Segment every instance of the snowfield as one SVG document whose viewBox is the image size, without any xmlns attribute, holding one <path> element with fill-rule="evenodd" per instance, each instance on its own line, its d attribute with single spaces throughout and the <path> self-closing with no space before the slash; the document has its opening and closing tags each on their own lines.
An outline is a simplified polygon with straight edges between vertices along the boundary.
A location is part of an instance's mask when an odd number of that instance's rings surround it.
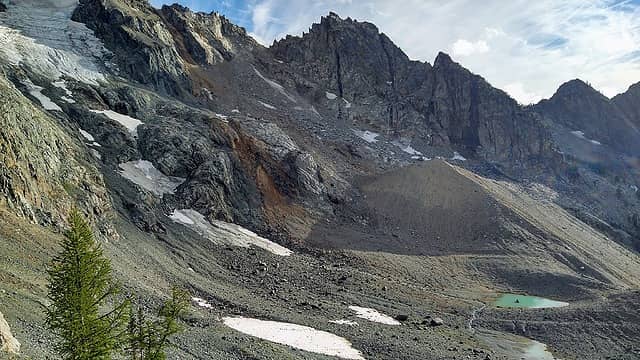
<svg viewBox="0 0 640 360">
<path fill-rule="evenodd" d="M 138 160 L 120 164 L 119 167 L 121 170 L 120 175 L 146 190 L 161 197 L 165 194 L 173 194 L 177 188 L 179 186 L 186 180 L 178 177 L 170 177 L 164 174 L 154 167 L 154 166 L 151 162 L 144 160 Z"/>
<path fill-rule="evenodd" d="M 225 317 L 222 322 L 229 327 L 243 333 L 269 341 L 290 346 L 299 349 L 315 353 L 338 357 L 344 359 L 365 359 L 358 350 L 354 349 L 349 341 L 343 338 L 330 333 L 305 326 L 288 323 L 279 322 L 240 317 Z"/>
<path fill-rule="evenodd" d="M 213 242 L 217 244 L 238 246 L 247 248 L 251 246 L 258 247 L 277 255 L 282 256 L 290 256 L 294 252 L 282 246 L 262 237 L 247 229 L 238 225 L 216 220 L 210 222 L 200 213 L 192 209 L 174 210 L 169 217 L 174 221 L 190 228 L 197 233 Z"/>
<path fill-rule="evenodd" d="M 134 137 L 137 136 L 137 127 L 143 124 L 143 122 L 135 118 L 109 110 L 91 110 L 91 112 L 105 115 L 112 120 L 116 121 L 129 130 L 129 131 Z"/>
<path fill-rule="evenodd" d="M 369 143 L 374 143 L 378 141 L 377 137 L 381 136 L 380 135 L 380 134 L 366 130 L 362 131 L 353 129 L 354 134 Z"/>
<path fill-rule="evenodd" d="M 62 109 L 48 97 L 43 94 L 42 93 L 43 88 L 39 86 L 35 85 L 29 80 L 25 80 L 21 83 L 27 87 L 27 91 L 40 102 L 41 106 L 46 110 L 55 111 L 62 111 Z"/>
<path fill-rule="evenodd" d="M 357 306 L 348 306 L 352 311 L 356 312 L 356 316 L 370 321 L 388 325 L 392 325 L 396 326 L 401 324 L 400 322 L 389 316 L 381 313 L 374 309 L 361 307 Z"/>
<path fill-rule="evenodd" d="M 102 44 L 85 25 L 70 20 L 73 9 L 77 6 L 77 1 L 68 0 L 50 1 L 21 0 L 8 3 L 8 11 L 0 13 L 0 58 L 15 66 L 23 66 L 38 75 L 51 80 L 56 80 L 63 76 L 94 85 L 98 85 L 98 81 L 104 80 L 99 63 L 109 53 Z"/>
</svg>

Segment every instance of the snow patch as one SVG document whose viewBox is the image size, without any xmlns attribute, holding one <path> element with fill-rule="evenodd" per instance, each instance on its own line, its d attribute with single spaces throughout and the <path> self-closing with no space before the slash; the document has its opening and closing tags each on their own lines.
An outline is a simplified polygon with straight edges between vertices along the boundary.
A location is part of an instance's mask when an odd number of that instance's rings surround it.
<svg viewBox="0 0 640 360">
<path fill-rule="evenodd" d="M 180 223 L 184 225 L 194 225 L 195 221 L 185 214 L 184 211 L 174 210 L 172 214 L 168 217 L 171 219 L 176 222 Z"/>
<path fill-rule="evenodd" d="M 66 83 L 67 82 L 63 79 L 59 79 L 59 80 L 52 82 L 52 85 L 61 89 L 64 90 L 66 95 L 68 96 L 72 96 L 74 94 L 67 88 Z"/>
<path fill-rule="evenodd" d="M 95 141 L 95 139 L 91 134 L 86 131 L 82 129 L 79 130 L 79 131 L 84 138 L 91 144 L 88 145 L 96 147 L 101 147 L 101 145 Z"/>
<path fill-rule="evenodd" d="M 181 185 L 185 180 L 184 178 L 172 177 L 165 175 L 157 169 L 154 166 L 151 162 L 144 160 L 138 160 L 120 164 L 119 167 L 121 169 L 120 174 L 125 178 L 146 190 L 154 194 L 162 197 L 165 194 L 174 194 L 177 187 Z"/>
<path fill-rule="evenodd" d="M 370 143 L 374 143 L 378 141 L 377 138 L 380 134 L 366 130 L 363 131 L 359 130 L 352 129 L 355 135 L 361 138 L 367 142 Z"/>
<path fill-rule="evenodd" d="M 328 332 L 322 331 L 309 327 L 295 324 L 240 317 L 226 317 L 222 319 L 225 325 L 242 333 L 256 337 L 265 340 L 289 346 L 306 351 L 346 359 L 365 359 L 358 350 L 354 349 L 349 341 L 343 338 Z"/>
<path fill-rule="evenodd" d="M 454 151 L 454 154 L 451 160 L 466 161 L 467 159 L 457 152 Z"/>
<path fill-rule="evenodd" d="M 330 92 L 326 92 L 325 94 L 327 99 L 330 100 L 334 100 L 338 97 L 337 96 L 336 94 Z"/>
<path fill-rule="evenodd" d="M 274 106 L 264 102 L 260 101 L 258 101 L 261 105 L 269 109 L 275 110 L 278 109 Z"/>
<path fill-rule="evenodd" d="M 192 297 L 191 299 L 197 306 L 209 309 L 211 309 L 214 307 L 209 303 L 205 300 L 205 299 L 197 297 Z"/>
<path fill-rule="evenodd" d="M 112 120 L 116 121 L 129 130 L 129 131 L 133 136 L 137 136 L 137 127 L 143 123 L 143 122 L 135 118 L 109 110 L 91 110 L 91 112 L 105 115 Z"/>
<path fill-rule="evenodd" d="M 79 130 L 79 131 L 83 137 L 87 140 L 94 143 L 95 139 L 91 134 L 86 131 L 82 129 Z"/>
<path fill-rule="evenodd" d="M 399 141 L 395 141 L 391 143 L 397 146 L 404 152 L 408 154 L 413 156 L 418 155 L 422 156 L 422 153 L 416 150 L 412 147 L 410 143 L 409 142 L 406 146 L 403 142 Z"/>
<path fill-rule="evenodd" d="M 255 68 L 253 68 L 256 74 L 269 85 L 273 88 L 279 92 L 289 100 L 293 102 L 296 102 L 295 98 L 288 93 L 283 86 L 275 81 L 272 80 L 267 78 L 262 74 L 254 67 Z"/>
<path fill-rule="evenodd" d="M 577 130 L 575 131 L 571 131 L 572 134 L 577 137 L 584 140 L 589 142 L 595 145 L 602 145 L 600 142 L 592 139 L 589 139 L 585 136 L 583 131 Z"/>
<path fill-rule="evenodd" d="M 370 321 L 384 324 L 388 325 L 392 325 L 396 326 L 401 324 L 400 322 L 389 316 L 381 313 L 374 309 L 355 306 L 348 306 L 352 311 L 356 312 L 356 316 Z"/>
<path fill-rule="evenodd" d="M 247 248 L 251 246 L 255 246 L 280 256 L 290 256 L 294 252 L 282 246 L 260 236 L 249 230 L 238 225 L 216 220 L 209 222 L 203 215 L 196 211 L 191 209 L 175 209 L 169 217 L 174 221 L 190 228 L 197 233 L 213 242 L 217 244 L 238 246 Z"/>
<path fill-rule="evenodd" d="M 64 91 L 66 95 L 59 98 L 62 100 L 68 103 L 72 104 L 76 102 L 72 97 L 73 93 L 67 88 L 65 80 L 61 79 L 60 80 L 52 82 L 52 85 L 63 90 L 65 90 Z"/>
<path fill-rule="evenodd" d="M 41 106 L 46 110 L 55 111 L 62 111 L 62 109 L 48 97 L 42 93 L 43 87 L 38 86 L 34 84 L 28 79 L 21 82 L 27 87 L 27 91 L 40 102 Z"/>
</svg>

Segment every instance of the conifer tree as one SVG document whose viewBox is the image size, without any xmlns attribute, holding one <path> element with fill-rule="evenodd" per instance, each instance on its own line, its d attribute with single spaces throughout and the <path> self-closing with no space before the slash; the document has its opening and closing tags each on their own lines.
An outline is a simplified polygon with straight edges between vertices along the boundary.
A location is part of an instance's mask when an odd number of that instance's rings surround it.
<svg viewBox="0 0 640 360">
<path fill-rule="evenodd" d="M 128 351 L 129 355 L 132 360 L 162 360 L 166 359 L 166 348 L 170 345 L 169 341 L 170 337 L 182 331 L 182 327 L 178 324 L 177 320 L 185 312 L 189 305 L 189 301 L 188 294 L 180 289 L 174 288 L 172 292 L 172 297 L 164 303 L 160 309 L 156 320 L 150 320 L 146 318 L 139 304 L 137 314 L 131 314 L 129 325 L 129 346 Z"/>
<path fill-rule="evenodd" d="M 47 326 L 60 337 L 55 350 L 65 359 L 82 360 L 110 359 L 113 352 L 120 346 L 120 342 L 126 334 L 128 301 L 119 302 L 108 309 L 107 302 L 114 301 L 118 291 L 118 285 L 112 280 L 110 261 L 104 257 L 101 247 L 94 239 L 90 226 L 78 210 L 73 210 L 69 217 L 70 228 L 65 234 L 60 253 L 55 257 L 48 272 L 50 280 L 49 288 L 49 297 L 52 303 L 47 312 Z"/>
</svg>

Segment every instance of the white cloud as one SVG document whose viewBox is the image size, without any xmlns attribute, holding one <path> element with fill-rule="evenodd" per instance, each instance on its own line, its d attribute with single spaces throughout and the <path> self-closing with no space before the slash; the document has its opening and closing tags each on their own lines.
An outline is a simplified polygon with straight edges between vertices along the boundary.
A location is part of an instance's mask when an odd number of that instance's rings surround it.
<svg viewBox="0 0 640 360">
<path fill-rule="evenodd" d="M 536 103 L 543 99 L 543 96 L 535 93 L 528 92 L 523 84 L 518 82 L 519 83 L 514 83 L 508 84 L 502 87 L 502 89 L 511 95 L 515 99 L 522 104 L 527 104 Z"/>
<path fill-rule="evenodd" d="M 452 55 L 457 56 L 468 56 L 476 54 L 480 54 L 485 53 L 489 51 L 489 47 L 486 41 L 482 40 L 478 40 L 477 42 L 471 42 L 467 40 L 463 39 L 459 39 L 452 45 L 451 49 Z"/>
<path fill-rule="evenodd" d="M 523 104 L 552 95 L 561 83 L 574 78 L 581 78 L 609 96 L 625 90 L 631 84 L 640 80 L 640 6 L 628 1 L 596 0 L 542 0 L 533 2 L 528 0 L 489 0 L 481 2 L 470 0 L 406 0 L 401 7 L 395 1 L 371 0 L 365 3 L 345 0 L 290 1 L 286 0 L 254 0 L 251 12 L 250 29 L 262 43 L 267 44 L 288 34 L 299 35 L 329 11 L 375 24 L 412 58 L 432 62 L 439 50 L 450 51 L 452 56 L 472 71 L 481 75 L 495 86 L 505 90 Z"/>
</svg>

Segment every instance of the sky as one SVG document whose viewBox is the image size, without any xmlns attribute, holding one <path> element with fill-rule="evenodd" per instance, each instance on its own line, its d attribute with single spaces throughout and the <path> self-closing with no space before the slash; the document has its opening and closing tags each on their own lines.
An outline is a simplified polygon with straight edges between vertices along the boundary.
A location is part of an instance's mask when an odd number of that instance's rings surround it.
<svg viewBox="0 0 640 360">
<path fill-rule="evenodd" d="M 453 59 L 472 71 L 482 76 L 493 85 L 504 90 L 521 103 L 527 104 L 551 97 L 559 85 L 571 79 L 580 78 L 610 98 L 624 91 L 632 84 L 640 81 L 640 0 L 403 0 L 150 0 L 154 6 L 176 2 L 198 11 L 217 11 L 243 27 L 257 40 L 266 46 L 288 34 L 300 35 L 323 16 L 332 11 L 343 17 L 372 22 L 411 58 L 432 63 L 439 50 L 448 53 Z"/>
</svg>

